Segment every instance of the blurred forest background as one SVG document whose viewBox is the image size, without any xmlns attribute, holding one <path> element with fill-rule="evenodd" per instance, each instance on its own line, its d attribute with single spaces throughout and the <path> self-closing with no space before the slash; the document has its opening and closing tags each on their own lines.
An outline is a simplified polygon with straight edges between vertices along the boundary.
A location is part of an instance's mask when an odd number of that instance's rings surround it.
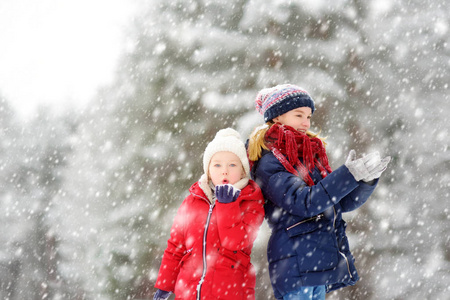
<svg viewBox="0 0 450 300">
<path fill-rule="evenodd" d="M 331 1 L 281 0 L 151 0 L 133 18 L 129 38 L 132 44 L 123 55 L 113 84 L 101 88 L 85 110 L 53 115 L 44 106 L 32 121 L 20 122 L 6 97 L 0 97 L 0 219 L 2 230 L 0 237 L 0 299 L 152 299 L 153 287 L 174 215 L 190 187 L 202 174 L 201 158 L 205 147 L 219 129 L 233 126 L 245 138 L 263 119 L 254 111 L 254 99 L 259 89 L 281 83 L 292 83 L 302 86 L 312 94 L 318 108 L 313 118 L 313 130 L 327 136 L 328 151 L 333 169 L 343 163 L 349 150 L 354 148 L 359 155 L 375 150 L 393 158 L 376 191 L 362 209 L 346 215 L 350 242 L 361 278 L 357 285 L 331 293 L 326 299 L 450 299 L 450 174 L 449 131 L 450 33 L 450 1 L 412 0 Z M 257 299 L 274 299 L 267 273 L 265 249 L 269 231 L 265 223 L 255 244 L 253 261 L 257 269 Z"/>
</svg>

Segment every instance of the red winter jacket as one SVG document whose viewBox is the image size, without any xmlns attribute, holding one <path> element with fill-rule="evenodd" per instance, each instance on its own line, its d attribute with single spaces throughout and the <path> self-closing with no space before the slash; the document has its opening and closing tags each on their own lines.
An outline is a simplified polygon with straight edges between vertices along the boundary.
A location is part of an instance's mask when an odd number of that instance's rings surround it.
<svg viewBox="0 0 450 300">
<path fill-rule="evenodd" d="M 190 194 L 183 202 L 180 207 L 173 223 L 167 249 L 165 250 L 155 287 L 167 291 L 172 291 L 176 295 L 175 299 L 228 299 L 232 300 L 249 299 L 255 299 L 254 289 L 255 285 L 255 272 L 250 260 L 252 246 L 264 217 L 263 198 L 261 191 L 254 181 L 249 180 L 247 185 L 243 187 L 237 201 L 227 204 L 211 201 L 212 195 L 204 177 L 190 187 Z"/>
</svg>

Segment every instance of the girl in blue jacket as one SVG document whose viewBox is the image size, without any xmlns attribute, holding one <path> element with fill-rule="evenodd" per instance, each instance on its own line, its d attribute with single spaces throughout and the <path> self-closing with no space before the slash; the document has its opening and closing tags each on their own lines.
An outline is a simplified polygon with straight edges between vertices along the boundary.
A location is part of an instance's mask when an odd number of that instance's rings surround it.
<svg viewBox="0 0 450 300">
<path fill-rule="evenodd" d="M 250 137 L 248 147 L 249 158 L 252 164 L 251 175 L 261 188 L 266 201 L 265 206 L 265 215 L 272 232 L 268 244 L 267 252 L 270 278 L 276 299 L 325 299 L 325 293 L 349 285 L 354 285 L 359 278 L 354 263 L 345 232 L 346 224 L 342 217 L 342 213 L 354 210 L 365 203 L 376 187 L 378 179 L 386 168 L 390 157 L 382 159 L 377 151 L 356 160 L 355 151 L 351 150 L 345 164 L 332 171 L 329 165 L 323 141 L 309 131 L 311 118 L 315 110 L 314 101 L 307 92 L 295 85 L 285 84 L 261 90 L 256 99 L 256 108 L 264 117 L 266 124 L 255 129 Z"/>
</svg>

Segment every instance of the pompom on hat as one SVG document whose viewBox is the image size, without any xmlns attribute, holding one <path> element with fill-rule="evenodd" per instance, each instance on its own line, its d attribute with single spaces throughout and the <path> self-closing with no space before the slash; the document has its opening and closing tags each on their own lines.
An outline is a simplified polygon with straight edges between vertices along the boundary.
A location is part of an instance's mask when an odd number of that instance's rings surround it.
<svg viewBox="0 0 450 300">
<path fill-rule="evenodd" d="M 208 174 L 208 170 L 211 159 L 214 154 L 218 152 L 226 151 L 234 153 L 240 160 L 244 169 L 246 178 L 248 177 L 250 168 L 246 150 L 245 146 L 243 142 L 239 133 L 230 127 L 225 129 L 219 130 L 214 138 L 207 146 L 204 152 L 203 158 L 203 162 L 204 174 Z"/>
<path fill-rule="evenodd" d="M 289 111 L 299 107 L 310 107 L 313 114 L 315 110 L 314 101 L 308 93 L 307 91 L 295 85 L 289 84 L 283 84 L 270 88 L 266 88 L 259 91 L 255 101 L 256 110 L 264 116 L 264 121 L 267 122 Z"/>
</svg>

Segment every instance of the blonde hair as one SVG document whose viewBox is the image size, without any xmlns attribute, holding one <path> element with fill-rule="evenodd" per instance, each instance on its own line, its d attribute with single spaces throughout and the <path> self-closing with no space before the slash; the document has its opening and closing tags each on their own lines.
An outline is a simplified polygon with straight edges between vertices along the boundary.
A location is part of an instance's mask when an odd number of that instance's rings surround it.
<svg viewBox="0 0 450 300">
<path fill-rule="evenodd" d="M 249 160 L 253 161 L 257 161 L 261 158 L 263 149 L 268 150 L 268 148 L 266 145 L 265 136 L 266 132 L 275 124 L 272 120 L 261 126 L 256 127 L 250 136 L 249 140 L 248 149 L 248 154 Z M 324 142 L 325 138 L 319 137 L 320 132 L 317 134 L 314 133 L 307 130 L 306 135 L 310 138 L 317 137 L 322 140 L 325 147 L 326 143 Z"/>
</svg>

